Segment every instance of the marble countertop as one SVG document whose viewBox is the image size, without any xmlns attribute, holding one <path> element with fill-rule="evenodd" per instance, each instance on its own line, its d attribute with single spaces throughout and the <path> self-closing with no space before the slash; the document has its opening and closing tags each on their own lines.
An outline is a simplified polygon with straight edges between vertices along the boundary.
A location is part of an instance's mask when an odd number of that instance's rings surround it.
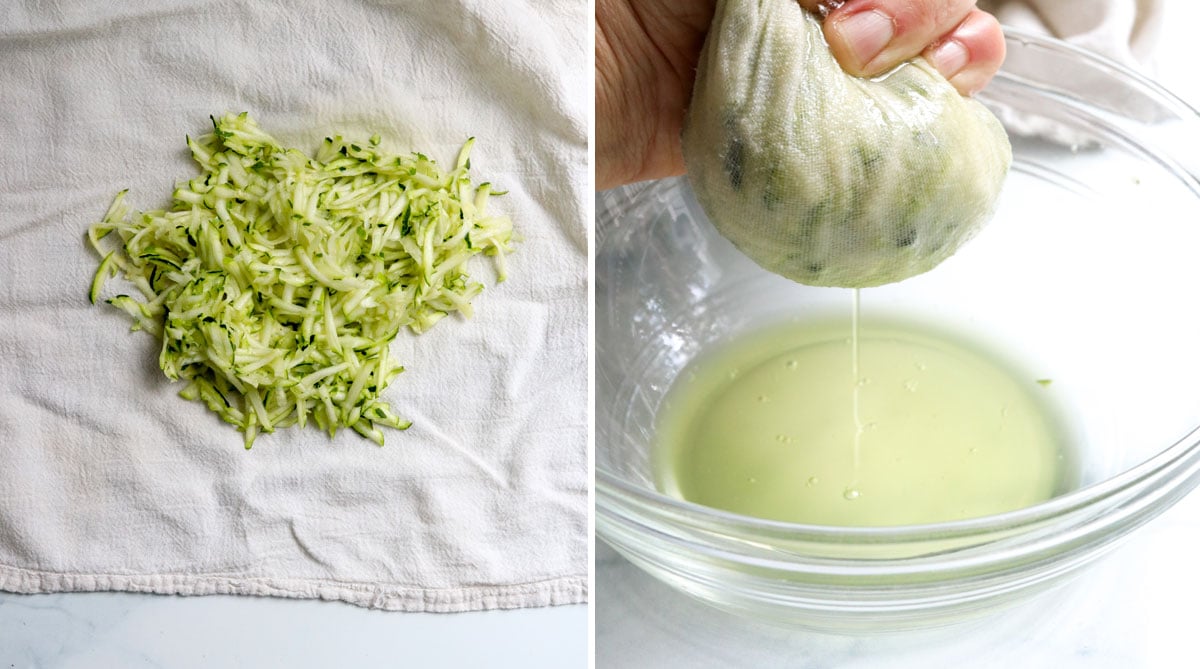
<svg viewBox="0 0 1200 669">
<path fill-rule="evenodd" d="M 183 597 L 119 593 L 20 595 L 0 593 L 0 668 L 107 669 L 247 667 L 507 667 L 552 668 L 585 666 L 588 649 L 588 614 L 586 605 L 451 614 L 414 614 L 370 610 L 339 602 L 227 596 Z"/>
</svg>

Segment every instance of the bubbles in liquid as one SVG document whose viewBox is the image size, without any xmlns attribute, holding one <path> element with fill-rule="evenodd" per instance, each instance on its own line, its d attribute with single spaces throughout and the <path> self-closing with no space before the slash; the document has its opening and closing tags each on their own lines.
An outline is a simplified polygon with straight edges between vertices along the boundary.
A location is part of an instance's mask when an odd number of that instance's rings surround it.
<svg viewBox="0 0 1200 669">
<path fill-rule="evenodd" d="M 1061 458 L 1050 419 L 1042 418 L 1025 394 L 1040 394 L 1032 374 L 1014 375 L 954 341 L 927 340 L 922 332 L 908 333 L 868 324 L 855 369 L 849 351 L 833 328 L 807 330 L 792 328 L 746 340 L 724 358 L 707 359 L 688 385 L 661 420 L 662 446 L 667 449 L 661 485 L 672 493 L 707 506 L 771 519 L 834 525 L 898 525 L 978 516 L 1038 502 L 1061 488 L 1057 474 L 1071 458 Z"/>
</svg>

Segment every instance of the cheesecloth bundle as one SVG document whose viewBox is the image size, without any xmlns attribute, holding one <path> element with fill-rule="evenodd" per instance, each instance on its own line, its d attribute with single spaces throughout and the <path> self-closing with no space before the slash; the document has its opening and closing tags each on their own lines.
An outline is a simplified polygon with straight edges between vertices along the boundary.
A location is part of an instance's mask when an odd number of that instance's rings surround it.
<svg viewBox="0 0 1200 669">
<path fill-rule="evenodd" d="M 744 253 L 766 269 L 807 285 L 865 287 L 895 282 L 933 269 L 975 234 L 990 217 L 1011 160 L 1011 149 L 1001 123 L 977 101 L 963 97 L 924 59 L 914 59 L 880 78 L 864 79 L 845 74 L 824 41 L 820 20 L 791 0 L 720 0 L 701 56 L 696 83 L 682 137 L 684 159 L 696 198 L 716 228 Z"/>
</svg>

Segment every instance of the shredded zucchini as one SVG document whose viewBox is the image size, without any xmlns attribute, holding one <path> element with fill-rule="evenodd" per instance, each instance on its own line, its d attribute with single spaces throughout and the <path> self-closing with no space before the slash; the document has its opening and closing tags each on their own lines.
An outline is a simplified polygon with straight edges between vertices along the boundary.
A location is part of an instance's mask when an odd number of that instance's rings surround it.
<svg viewBox="0 0 1200 669">
<path fill-rule="evenodd" d="M 213 119 L 214 134 L 186 141 L 202 173 L 176 185 L 171 209 L 131 214 L 121 191 L 101 221 L 89 227 L 87 238 L 102 258 L 88 296 L 94 304 L 106 279 L 119 273 L 139 290 L 144 300 L 120 294 L 105 301 L 132 317 L 133 326 L 161 337 L 160 365 L 167 378 L 188 382 L 179 395 L 201 402 L 243 432 L 247 450 L 259 433 L 312 420 L 332 436 L 346 426 L 383 446 L 384 436 L 378 426 L 406 429 L 411 423 L 396 416 L 380 395 L 402 368 L 389 356 L 389 344 L 404 327 L 419 335 L 452 311 L 471 316 L 471 301 L 483 288 L 465 273 L 469 258 L 481 253 L 495 257 L 501 281 L 512 242 L 512 220 L 485 212 L 491 185 L 473 186 L 468 175 L 473 137 L 463 145 L 453 169 L 444 172 L 424 154 L 390 155 L 379 151 L 377 134 L 364 146 L 336 137 L 326 138 L 314 157 L 282 147 L 245 113 Z M 115 249 L 107 249 L 105 239 L 119 239 Z"/>
</svg>

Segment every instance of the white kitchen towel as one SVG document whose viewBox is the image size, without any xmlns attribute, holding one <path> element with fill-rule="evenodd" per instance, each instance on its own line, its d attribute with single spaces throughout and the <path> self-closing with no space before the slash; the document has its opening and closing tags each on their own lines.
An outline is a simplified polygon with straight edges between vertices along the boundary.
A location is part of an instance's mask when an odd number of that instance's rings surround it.
<svg viewBox="0 0 1200 669">
<path fill-rule="evenodd" d="M 1165 0 L 978 0 L 979 7 L 994 14 L 1004 24 L 1061 39 L 1075 45 L 1095 52 L 1129 67 L 1140 69 L 1150 69 L 1162 22 Z"/>
<path fill-rule="evenodd" d="M 1074 46 L 1092 52 L 1145 75 L 1152 75 L 1159 34 L 1165 12 L 1165 0 L 980 0 L 977 6 L 996 15 L 1001 23 L 1034 34 L 1054 37 Z M 1070 81 L 1073 91 L 1086 91 L 1092 105 L 1146 121 L 1155 121 L 1156 108 L 1145 105 L 1143 101 L 1113 92 L 1108 78 L 1080 68 L 1073 59 L 1047 58 L 1045 54 L 1027 50 L 1009 50 L 1006 69 L 1018 72 L 1037 71 L 1043 76 Z M 1027 108 L 1021 112 L 998 104 L 993 110 L 1012 134 L 1039 137 L 1078 149 L 1098 146 L 1097 142 L 1090 132 L 1069 127 L 1061 122 Z"/>
<path fill-rule="evenodd" d="M 588 489 L 586 434 L 588 127 L 592 84 L 586 48 L 591 19 L 584 0 L 532 1 L 149 0 L 118 3 L 24 0 L 0 5 L 0 372 L 0 589 L 19 592 L 114 590 L 188 594 L 227 593 L 333 599 L 392 610 L 449 611 L 586 602 Z M 424 335 L 400 334 L 392 354 L 406 368 L 385 393 L 397 413 L 415 422 L 408 432 L 388 431 L 383 449 L 347 430 L 331 440 L 312 426 L 264 435 L 246 452 L 239 434 L 197 403 L 185 401 L 157 368 L 156 343 L 111 306 L 89 306 L 86 294 L 97 259 L 83 235 L 123 187 L 135 209 L 166 206 L 174 181 L 195 175 L 183 139 L 210 131 L 209 114 L 248 111 L 280 142 L 312 152 L 324 135 L 382 136 L 385 149 L 422 152 L 446 164 L 473 135 L 472 177 L 509 191 L 488 206 L 511 216 L 521 240 L 509 261 L 509 281 L 496 285 L 490 261 L 477 257 L 470 270 L 487 285 L 470 320 L 450 316 Z"/>
</svg>

